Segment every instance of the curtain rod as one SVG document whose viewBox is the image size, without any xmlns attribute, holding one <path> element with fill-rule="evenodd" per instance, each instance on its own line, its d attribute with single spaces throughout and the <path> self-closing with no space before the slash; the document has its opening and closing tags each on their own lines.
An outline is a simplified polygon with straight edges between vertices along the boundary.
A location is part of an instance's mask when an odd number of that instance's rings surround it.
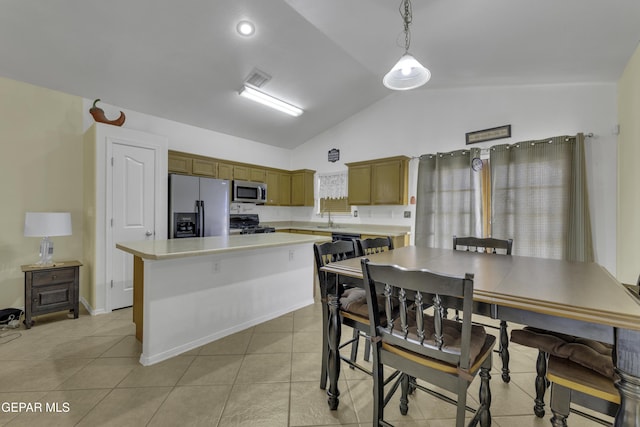
<svg viewBox="0 0 640 427">
<path fill-rule="evenodd" d="M 585 138 L 591 138 L 595 136 L 593 132 L 589 132 L 583 134 Z M 481 148 L 481 154 L 487 154 L 490 152 L 490 148 Z M 416 159 L 418 159 L 422 156 L 414 156 L 410 157 L 411 160 Z"/>
</svg>

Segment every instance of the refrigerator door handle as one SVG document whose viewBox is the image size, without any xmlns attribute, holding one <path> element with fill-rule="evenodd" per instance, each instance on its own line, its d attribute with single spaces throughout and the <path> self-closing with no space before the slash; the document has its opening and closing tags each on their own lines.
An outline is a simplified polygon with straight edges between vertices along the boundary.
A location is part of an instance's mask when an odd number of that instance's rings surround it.
<svg viewBox="0 0 640 427">
<path fill-rule="evenodd" d="M 195 200 L 196 216 L 196 235 L 197 237 L 201 237 L 201 219 L 200 202 L 199 200 Z"/>
<path fill-rule="evenodd" d="M 201 222 L 202 226 L 202 232 L 200 237 L 204 237 L 205 227 L 205 209 L 204 202 L 202 199 L 200 202 L 201 206 L 201 210 L 202 218 Z"/>
</svg>

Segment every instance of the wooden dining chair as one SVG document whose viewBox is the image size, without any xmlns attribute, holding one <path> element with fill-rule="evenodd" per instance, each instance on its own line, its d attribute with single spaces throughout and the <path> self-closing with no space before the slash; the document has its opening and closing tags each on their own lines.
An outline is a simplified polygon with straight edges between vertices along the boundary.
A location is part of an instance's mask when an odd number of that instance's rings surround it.
<svg viewBox="0 0 640 427">
<path fill-rule="evenodd" d="M 330 274 L 320 269 L 327 264 L 355 257 L 357 253 L 355 240 L 343 241 L 338 241 L 314 244 L 314 252 L 320 287 L 322 307 L 323 337 L 322 348 L 322 358 L 320 388 L 326 389 L 329 372 L 328 371 L 330 345 L 329 340 L 329 300 L 331 295 L 339 301 L 339 316 L 341 323 L 354 329 L 352 339 L 338 346 L 342 348 L 351 345 L 350 357 L 339 356 L 341 360 L 346 362 L 350 367 L 356 368 L 371 375 L 369 370 L 356 363 L 358 344 L 361 335 L 368 337 L 369 327 L 368 311 L 365 292 L 361 287 L 352 286 L 347 283 L 336 283 L 335 275 Z M 331 409 L 337 408 L 338 403 L 337 396 L 329 396 Z M 339 359 L 331 363 L 340 363 Z"/>
<path fill-rule="evenodd" d="M 571 409 L 571 402 L 614 418 L 618 411 L 620 403 L 620 395 L 614 384 L 616 377 L 613 371 L 613 363 L 611 358 L 605 363 L 606 367 L 601 367 L 600 372 L 576 362 L 571 359 L 554 356 L 549 356 L 547 377 L 551 383 L 551 396 L 550 405 L 553 416 L 551 420 L 552 427 L 566 427 L 570 410 L 602 424 L 602 420 L 596 419 L 591 415 L 576 409 Z M 587 351 L 585 356 L 589 357 L 591 352 Z"/>
<path fill-rule="evenodd" d="M 507 239 L 486 238 L 466 237 L 458 237 L 453 235 L 453 249 L 494 254 L 511 255 L 512 251 L 513 239 Z M 488 324 L 483 324 L 483 326 L 499 329 L 499 345 L 496 351 L 500 356 L 502 364 L 502 380 L 507 383 L 510 382 L 510 377 L 509 362 L 510 358 L 508 346 L 509 342 L 508 326 L 506 321 L 501 320 L 498 327 Z"/>
<path fill-rule="evenodd" d="M 490 405 L 491 401 L 490 384 L 491 355 L 495 342 L 495 337 L 488 335 L 483 327 L 471 323 L 473 300 L 473 274 L 467 274 L 463 277 L 444 275 L 425 270 L 410 270 L 394 265 L 374 264 L 365 258 L 361 262 L 371 325 L 370 331 L 373 359 L 373 426 L 390 426 L 384 419 L 384 408 L 401 384 L 400 412 L 405 415 L 408 410 L 408 384 L 412 376 L 438 386 L 456 394 L 456 427 L 462 427 L 465 421 L 467 389 L 478 373 L 481 380 L 479 397 L 480 405 L 477 409 L 470 425 L 490 426 L 491 422 Z M 442 312 L 449 305 L 459 307 L 461 303 L 463 315 L 461 322 L 445 319 Z M 384 377 L 384 367 L 394 368 L 395 372 L 388 377 Z M 425 313 L 426 305 L 432 305 L 433 315 Z M 429 391 L 419 383 L 414 383 L 417 389 Z M 384 387 L 392 383 L 386 395 Z"/>
<path fill-rule="evenodd" d="M 538 350 L 536 365 L 535 392 L 536 396 L 534 400 L 534 414 L 541 419 L 545 414 L 545 404 L 544 399 L 547 388 L 551 385 L 548 374 L 550 358 L 555 357 L 566 358 L 564 347 L 564 343 L 570 343 L 583 339 L 573 336 L 554 332 L 537 328 L 525 327 L 526 328 L 513 330 L 511 333 L 511 342 L 515 343 Z M 635 285 L 627 284 L 622 284 L 628 289 L 634 297 L 639 298 L 638 293 L 640 289 L 640 275 Z M 609 371 L 613 370 L 612 362 L 609 361 L 610 357 L 605 354 L 605 360 L 600 362 L 600 366 L 610 366 Z M 600 350 L 604 344 L 591 344 Z M 601 374 L 604 371 L 596 369 Z M 611 352 L 609 345 L 609 355 Z M 605 413 L 607 411 L 599 411 Z"/>
<path fill-rule="evenodd" d="M 552 378 L 560 379 L 557 383 L 564 384 L 580 384 L 586 377 L 586 384 L 592 382 L 599 376 L 606 377 L 613 387 L 614 369 L 612 355 L 612 346 L 597 341 L 528 326 L 521 329 L 511 330 L 511 342 L 539 350 L 536 365 L 534 412 L 537 417 L 542 418 L 545 414 L 545 407 L 544 398 L 547 388 L 552 384 Z M 563 373 L 562 369 L 571 363 L 583 366 L 584 370 L 573 369 Z M 593 409 L 606 414 L 610 412 L 596 405 Z M 564 408 L 569 404 L 556 400 L 556 404 L 560 404 L 560 408 Z M 551 365 L 551 359 L 555 359 L 555 367 L 552 374 Z M 597 392 L 587 393 L 598 397 Z M 570 396 L 579 396 L 579 394 L 572 392 Z M 564 413 L 564 409 L 560 409 L 559 414 Z M 580 387 L 576 387 L 577 392 L 582 389 Z M 601 384 L 602 380 L 593 384 Z M 566 391 L 564 395 L 566 401 Z"/>
<path fill-rule="evenodd" d="M 389 250 L 394 250 L 393 239 L 389 236 L 385 237 L 369 238 L 361 239 L 357 239 L 356 241 L 358 252 L 358 256 L 367 256 L 372 254 L 379 253 Z"/>
</svg>

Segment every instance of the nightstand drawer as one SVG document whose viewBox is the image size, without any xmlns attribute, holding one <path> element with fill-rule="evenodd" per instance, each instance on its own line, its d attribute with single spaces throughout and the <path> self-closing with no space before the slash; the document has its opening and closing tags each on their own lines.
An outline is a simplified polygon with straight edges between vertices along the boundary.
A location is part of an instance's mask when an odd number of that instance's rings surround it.
<svg viewBox="0 0 640 427">
<path fill-rule="evenodd" d="M 46 286 L 59 283 L 71 282 L 75 280 L 75 268 L 63 268 L 59 269 L 37 272 L 33 272 L 32 286 Z"/>
<path fill-rule="evenodd" d="M 32 289 L 31 303 L 32 313 L 33 314 L 40 312 L 46 312 L 62 310 L 69 308 L 72 304 L 74 300 L 74 287 L 67 284 L 60 284 L 37 288 Z"/>
</svg>

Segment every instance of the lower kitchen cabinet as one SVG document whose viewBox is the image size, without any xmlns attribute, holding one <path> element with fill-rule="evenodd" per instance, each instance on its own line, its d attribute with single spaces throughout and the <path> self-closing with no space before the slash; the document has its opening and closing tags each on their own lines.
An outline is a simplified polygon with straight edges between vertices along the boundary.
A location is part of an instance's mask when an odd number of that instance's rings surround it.
<svg viewBox="0 0 640 427">
<path fill-rule="evenodd" d="M 30 329 L 33 324 L 32 316 L 67 310 L 73 313 L 74 318 L 78 318 L 79 312 L 79 268 L 82 264 L 77 261 L 64 261 L 51 266 L 43 267 L 31 265 L 25 265 L 21 267 L 25 277 L 25 326 Z"/>
</svg>

